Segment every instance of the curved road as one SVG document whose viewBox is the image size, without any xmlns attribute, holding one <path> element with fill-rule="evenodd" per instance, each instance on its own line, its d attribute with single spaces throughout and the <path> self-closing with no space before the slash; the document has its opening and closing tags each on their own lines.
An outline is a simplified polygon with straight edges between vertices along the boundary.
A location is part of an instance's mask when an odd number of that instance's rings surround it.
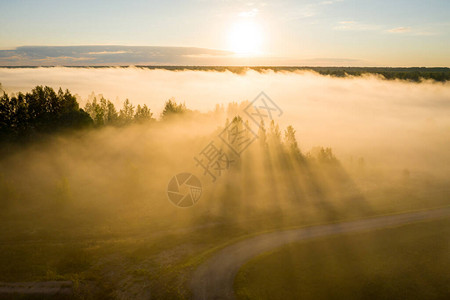
<svg viewBox="0 0 450 300">
<path fill-rule="evenodd" d="M 439 209 L 394 215 L 384 216 L 349 222 L 303 228 L 269 233 L 250 238 L 224 248 L 202 264 L 196 269 L 192 277 L 190 284 L 194 299 L 235 299 L 233 285 L 235 276 L 242 265 L 250 259 L 257 255 L 277 248 L 288 243 L 320 237 L 344 233 L 364 231 L 406 224 L 424 220 L 450 217 L 450 207 L 447 207 Z"/>
</svg>

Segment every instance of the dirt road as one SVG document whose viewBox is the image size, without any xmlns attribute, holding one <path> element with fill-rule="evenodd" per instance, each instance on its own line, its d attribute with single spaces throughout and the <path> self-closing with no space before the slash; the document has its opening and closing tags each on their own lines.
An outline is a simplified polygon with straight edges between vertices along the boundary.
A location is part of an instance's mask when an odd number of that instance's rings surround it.
<svg viewBox="0 0 450 300">
<path fill-rule="evenodd" d="M 250 238 L 224 248 L 197 268 L 193 275 L 190 284 L 194 299 L 235 299 L 233 287 L 234 278 L 242 265 L 250 259 L 257 255 L 277 248 L 288 243 L 320 237 L 345 233 L 365 231 L 401 225 L 415 222 L 440 218 L 450 217 L 450 207 L 432 210 L 377 217 L 362 220 L 303 228 L 269 233 Z"/>
</svg>

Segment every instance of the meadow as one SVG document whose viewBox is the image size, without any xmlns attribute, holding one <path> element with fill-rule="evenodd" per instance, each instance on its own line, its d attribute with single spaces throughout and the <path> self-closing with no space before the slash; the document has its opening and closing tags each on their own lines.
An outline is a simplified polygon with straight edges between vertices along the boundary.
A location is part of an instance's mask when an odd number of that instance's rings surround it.
<svg viewBox="0 0 450 300">
<path fill-rule="evenodd" d="M 244 265 L 236 277 L 235 286 L 238 299 L 341 299 L 347 298 L 358 299 L 446 299 L 448 292 L 450 258 L 449 253 L 449 220 L 446 219 L 356 234 L 348 234 L 315 240 L 310 242 L 291 244 L 270 253 L 263 254 Z"/>
<path fill-rule="evenodd" d="M 70 280 L 76 283 L 74 297 L 82 299 L 170 298 L 191 298 L 188 282 L 194 268 L 224 246 L 260 233 L 296 227 L 367 218 L 372 216 L 449 206 L 450 130 L 449 83 L 389 81 L 373 76 L 334 78 L 309 72 L 291 73 L 276 72 L 261 73 L 249 71 L 245 75 L 226 72 L 147 70 L 128 68 L 71 69 L 67 68 L 39 68 L 35 69 L 0 69 L 1 88 L 11 95 L 29 91 L 37 85 L 68 88 L 81 108 L 90 116 L 92 122 L 75 130 L 51 130 L 44 126 L 46 132 L 39 132 L 24 141 L 2 140 L 0 167 L 0 253 L 0 282 Z M 304 258 L 313 248 L 327 255 L 327 262 L 338 268 L 353 251 L 369 256 L 370 267 L 379 263 L 373 256 L 389 253 L 384 244 L 403 247 L 394 235 L 414 238 L 414 231 L 423 234 L 424 245 L 443 235 L 449 223 L 445 220 L 393 233 L 376 232 L 369 236 L 344 237 L 348 244 L 337 238 L 315 242 L 306 251 L 302 245 L 280 250 L 280 255 Z M 186 208 L 176 207 L 167 198 L 167 186 L 172 176 L 186 171 L 197 176 L 202 184 L 202 196 L 194 206 Z M 282 115 L 262 126 L 249 120 L 244 110 L 262 89 L 283 111 Z M 212 179 L 194 160 L 212 140 L 233 161 Z M 241 130 L 249 126 L 258 137 L 239 155 L 235 154 L 219 136 L 230 124 Z M 237 289 L 244 297 L 255 297 L 254 285 L 263 284 L 264 278 L 252 277 L 254 266 L 252 261 L 238 278 Z M 115 105 L 116 117 L 109 118 L 92 107 L 94 102 Z M 278 272 L 272 262 L 279 259 L 276 252 L 267 263 L 263 256 L 255 264 L 267 267 L 266 271 Z M 149 110 L 144 120 L 135 117 L 138 105 Z M 269 295 L 283 283 L 275 281 L 266 287 Z M 444 276 L 436 264 L 430 264 L 437 279 Z M 376 245 L 370 250 L 357 248 L 363 243 Z M 404 270 L 399 268 L 390 278 L 397 279 Z M 315 259 L 304 269 L 313 273 Z M 418 258 L 412 255 L 403 259 L 408 261 Z M 127 108 L 134 108 L 127 120 Z M 416 248 L 422 258 L 423 248 Z M 327 253 L 331 247 L 336 253 Z"/>
</svg>

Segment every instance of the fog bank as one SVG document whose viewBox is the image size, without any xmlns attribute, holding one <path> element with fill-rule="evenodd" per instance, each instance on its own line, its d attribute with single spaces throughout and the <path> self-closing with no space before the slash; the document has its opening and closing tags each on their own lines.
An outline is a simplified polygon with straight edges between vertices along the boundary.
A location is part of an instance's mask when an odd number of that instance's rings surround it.
<svg viewBox="0 0 450 300">
<path fill-rule="evenodd" d="M 343 161 L 364 156 L 365 162 L 387 167 L 439 173 L 444 176 L 449 173 L 450 157 L 448 149 L 450 142 L 450 83 L 413 83 L 402 81 L 387 81 L 374 76 L 347 78 L 336 78 L 318 75 L 312 72 L 282 73 L 249 71 L 244 75 L 221 72 L 149 70 L 131 67 L 127 68 L 36 68 L 0 69 L 0 82 L 7 93 L 29 90 L 37 85 L 48 85 L 54 88 L 63 87 L 78 95 L 83 107 L 90 93 L 102 94 L 120 107 L 122 101 L 128 98 L 135 105 L 146 103 L 158 117 L 165 101 L 172 97 L 178 102 L 185 102 L 187 107 L 205 112 L 213 109 L 217 103 L 240 102 L 246 100 L 252 101 L 262 90 L 285 112 L 278 120 L 282 128 L 290 124 L 295 127 L 300 146 L 304 152 L 317 145 L 332 147 Z"/>
</svg>

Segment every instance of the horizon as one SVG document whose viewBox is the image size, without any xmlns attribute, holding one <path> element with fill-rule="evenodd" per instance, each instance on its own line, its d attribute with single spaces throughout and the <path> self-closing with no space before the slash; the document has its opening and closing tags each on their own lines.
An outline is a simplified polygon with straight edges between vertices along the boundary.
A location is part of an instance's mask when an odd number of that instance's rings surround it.
<svg viewBox="0 0 450 300">
<path fill-rule="evenodd" d="M 450 65 L 400 65 L 364 64 L 364 61 L 355 59 L 345 59 L 320 57 L 307 59 L 289 59 L 281 57 L 244 56 L 225 50 L 196 47 L 143 46 L 117 45 L 79 45 L 67 46 L 63 45 L 51 46 L 40 45 L 36 46 L 27 45 L 8 49 L 0 49 L 0 67 L 49 67 L 53 66 L 82 67 L 148 66 L 175 67 L 180 66 L 203 67 L 292 67 L 305 68 L 312 67 L 373 68 L 449 68 Z"/>
<path fill-rule="evenodd" d="M 307 0 L 259 1 L 202 1 L 198 0 L 159 2 L 138 0 L 131 4 L 121 0 L 92 2 L 81 0 L 76 2 L 48 0 L 40 3 L 30 1 L 12 2 L 3 1 L 0 6 L 7 13 L 0 21 L 0 62 L 8 60 L 10 65 L 26 65 L 31 56 L 36 58 L 33 64 L 56 65 L 73 65 L 78 60 L 93 57 L 73 56 L 47 56 L 43 53 L 31 52 L 24 56 L 19 51 L 24 48 L 51 47 L 67 48 L 82 47 L 156 47 L 170 51 L 174 49 L 195 49 L 196 51 L 175 57 L 162 53 L 168 59 L 161 63 L 160 57 L 148 55 L 141 61 L 138 56 L 123 57 L 123 61 L 114 60 L 113 64 L 217 65 L 287 65 L 336 66 L 449 67 L 450 25 L 447 13 L 450 9 L 450 2 L 443 0 L 433 0 L 425 3 L 419 0 L 381 1 L 334 0 L 314 1 Z M 4 56 L 8 52 L 16 55 Z M 25 26 L 28 22 L 34 26 Z"/>
</svg>

